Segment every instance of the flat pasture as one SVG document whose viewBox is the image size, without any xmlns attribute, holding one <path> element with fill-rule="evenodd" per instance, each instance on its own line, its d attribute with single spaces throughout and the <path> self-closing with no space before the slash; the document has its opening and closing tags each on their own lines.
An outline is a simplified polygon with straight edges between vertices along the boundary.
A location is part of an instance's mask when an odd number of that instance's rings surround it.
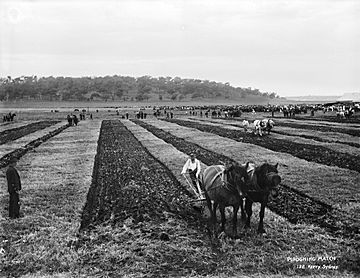
<svg viewBox="0 0 360 278">
<path fill-rule="evenodd" d="M 317 120 L 312 117 L 301 122 L 301 128 L 295 120 L 275 119 L 274 133 L 260 138 L 244 133 L 240 119 L 231 120 L 188 117 L 184 111 L 177 111 L 174 119 L 152 117 L 150 109 L 147 120 L 133 119 L 137 108 L 130 110 L 130 120 L 124 120 L 113 108 L 92 109 L 93 119 L 88 117 L 77 126 L 70 126 L 57 133 L 51 133 L 55 126 L 44 129 L 42 134 L 36 130 L 13 140 L 9 139 L 1 147 L 4 155 L 21 148 L 30 141 L 50 133 L 48 138 L 21 155 L 18 167 L 22 179 L 23 189 L 20 196 L 22 217 L 11 221 L 7 216 L 8 195 L 6 191 L 5 167 L 1 165 L 0 210 L 1 237 L 0 252 L 1 271 L 5 276 L 26 277 L 212 277 L 271 276 L 354 277 L 359 274 L 360 170 L 356 161 L 360 156 L 356 135 L 360 128 L 356 122 L 346 124 L 330 122 L 331 118 Z M 259 207 L 255 205 L 250 229 L 245 231 L 243 222 L 239 218 L 238 237 L 232 237 L 230 220 L 224 233 L 216 237 L 209 228 L 207 208 L 194 200 L 194 195 L 180 172 L 191 151 L 196 153 L 203 168 L 209 165 L 232 161 L 243 163 L 250 161 L 259 164 L 264 162 L 279 163 L 279 171 L 282 178 L 279 198 L 271 201 L 265 213 L 264 223 L 267 234 L 256 235 Z M 66 117 L 77 106 L 72 106 L 66 111 L 42 113 L 38 111 L 20 115 L 23 124 L 2 125 L 8 133 L 38 120 L 58 120 L 56 127 L 64 125 Z M 229 220 L 233 211 L 229 208 L 226 215 Z M 266 114 L 250 116 L 262 118 Z M 338 161 L 326 161 L 331 157 Z"/>
</svg>

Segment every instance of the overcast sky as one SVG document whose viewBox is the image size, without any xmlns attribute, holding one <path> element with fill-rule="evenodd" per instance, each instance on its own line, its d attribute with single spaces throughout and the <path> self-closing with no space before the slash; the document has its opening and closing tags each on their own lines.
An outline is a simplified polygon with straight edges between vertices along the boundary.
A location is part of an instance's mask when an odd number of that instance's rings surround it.
<svg viewBox="0 0 360 278">
<path fill-rule="evenodd" d="M 360 0 L 322 0 L 284 1 L 280 0 L 248 1 L 175 0 L 63 1 L 45 0 L 10 1 L 0 0 L 0 76 L 5 77 L 9 75 L 13 77 L 24 75 L 53 76 L 88 76 L 123 75 L 136 77 L 145 75 L 203 79 L 220 82 L 229 82 L 233 86 L 258 88 L 262 92 L 274 92 L 282 96 L 293 96 L 314 94 L 335 95 L 351 92 L 360 92 Z"/>
</svg>

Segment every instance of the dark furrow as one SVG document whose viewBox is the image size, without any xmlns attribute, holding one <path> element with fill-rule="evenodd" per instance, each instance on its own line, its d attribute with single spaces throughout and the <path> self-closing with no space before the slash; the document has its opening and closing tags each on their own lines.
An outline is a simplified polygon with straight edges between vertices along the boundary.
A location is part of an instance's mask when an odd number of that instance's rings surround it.
<svg viewBox="0 0 360 278">
<path fill-rule="evenodd" d="M 348 134 L 353 136 L 357 136 L 360 137 L 360 129 L 356 130 L 357 129 L 350 129 L 338 127 L 332 127 L 313 125 L 309 125 L 297 123 L 291 123 L 277 122 L 278 127 L 279 126 L 297 128 L 301 129 L 314 130 L 326 132 L 335 132 Z"/>
<path fill-rule="evenodd" d="M 278 197 L 270 201 L 268 205 L 269 209 L 284 217 L 293 223 L 301 223 L 299 222 L 314 224 L 327 229 L 331 233 L 352 238 L 359 238 L 359 226 L 356 221 L 342 212 L 332 208 L 331 206 L 285 184 L 281 184 Z M 177 137 L 165 131 L 155 127 L 143 121 L 137 120 L 131 120 L 135 123 L 141 126 L 149 131 L 159 138 L 172 145 L 179 150 L 187 154 L 195 152 L 198 158 L 204 163 L 208 165 L 220 164 L 221 162 L 234 161 L 228 157 L 204 148 L 198 145 Z"/>
<path fill-rule="evenodd" d="M 360 144 L 358 143 L 351 142 L 347 142 L 336 140 L 330 140 L 328 139 L 315 136 L 301 134 L 299 135 L 295 135 L 298 137 L 302 137 L 302 138 L 314 140 L 319 142 L 330 143 L 337 143 L 350 146 L 353 147 L 360 148 Z M 275 133 L 288 136 L 296 136 L 293 134 L 282 131 L 273 130 L 272 132 Z"/>
<path fill-rule="evenodd" d="M 292 120 L 303 121 L 314 121 L 330 123 L 334 122 L 339 123 L 350 124 L 348 123 L 354 124 L 352 123 L 359 124 L 360 124 L 360 119 L 359 115 L 355 115 L 348 119 L 341 119 L 335 116 L 328 116 L 324 115 L 326 116 L 320 118 L 318 117 L 294 117 L 288 118 Z M 286 118 L 278 116 L 273 117 L 279 119 L 286 119 Z"/>
</svg>

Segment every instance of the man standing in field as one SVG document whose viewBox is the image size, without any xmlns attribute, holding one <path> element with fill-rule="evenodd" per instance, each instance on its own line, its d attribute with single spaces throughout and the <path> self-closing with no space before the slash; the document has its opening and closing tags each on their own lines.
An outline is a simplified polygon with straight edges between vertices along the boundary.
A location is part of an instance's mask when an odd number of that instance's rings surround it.
<svg viewBox="0 0 360 278">
<path fill-rule="evenodd" d="M 19 218 L 20 216 L 19 192 L 21 189 L 21 182 L 19 174 L 16 168 L 15 167 L 17 163 L 18 159 L 15 157 L 10 158 L 10 163 L 8 168 L 6 172 L 6 176 L 8 185 L 8 191 L 10 195 L 9 202 L 9 217 L 13 219 L 15 218 Z"/>
<path fill-rule="evenodd" d="M 195 188 L 197 188 L 200 197 L 202 194 L 199 182 L 199 180 L 201 169 L 200 162 L 196 157 L 194 153 L 190 153 L 190 158 L 188 159 L 183 167 L 181 174 L 184 175 L 187 173 L 188 173 Z"/>
</svg>

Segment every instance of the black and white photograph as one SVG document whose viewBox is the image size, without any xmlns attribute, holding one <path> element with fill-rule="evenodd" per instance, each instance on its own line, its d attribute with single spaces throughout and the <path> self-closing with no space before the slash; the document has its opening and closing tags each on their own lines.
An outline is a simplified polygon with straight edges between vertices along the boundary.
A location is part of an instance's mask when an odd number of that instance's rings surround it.
<svg viewBox="0 0 360 278">
<path fill-rule="evenodd" d="M 230 277 L 360 277 L 360 0 L 16 0 L 0 0 L 0 277 L 16 278 L 185 277 L 223 278 Z"/>
</svg>

